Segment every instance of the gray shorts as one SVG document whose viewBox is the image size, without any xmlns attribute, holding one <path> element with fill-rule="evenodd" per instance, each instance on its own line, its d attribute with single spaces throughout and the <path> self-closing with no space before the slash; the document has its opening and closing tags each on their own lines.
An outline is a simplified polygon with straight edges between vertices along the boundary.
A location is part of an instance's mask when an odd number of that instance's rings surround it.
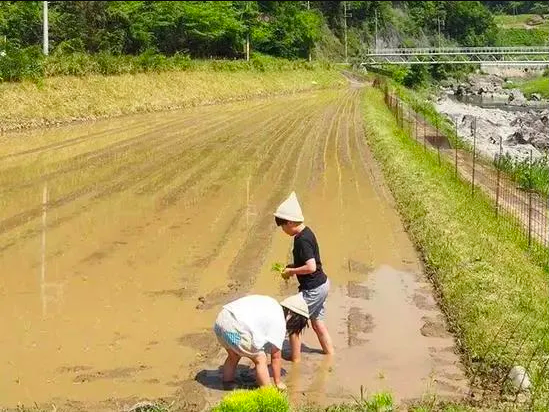
<svg viewBox="0 0 549 412">
<path fill-rule="evenodd" d="M 302 293 L 304 299 L 307 303 L 311 320 L 323 320 L 325 312 L 325 302 L 328 295 L 329 290 L 330 286 L 330 281 L 328 280 L 323 284 L 316 288 L 308 290 L 303 290 Z"/>
</svg>

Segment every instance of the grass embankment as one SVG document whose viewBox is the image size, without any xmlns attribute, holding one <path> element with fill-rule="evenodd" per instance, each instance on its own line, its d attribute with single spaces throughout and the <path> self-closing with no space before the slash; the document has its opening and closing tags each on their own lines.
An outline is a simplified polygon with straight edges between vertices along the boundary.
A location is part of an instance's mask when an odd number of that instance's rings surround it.
<svg viewBox="0 0 549 412">
<path fill-rule="evenodd" d="M 540 94 L 542 98 L 549 98 L 549 76 L 546 75 L 530 79 L 521 80 L 517 80 L 510 84 L 505 84 L 503 88 L 512 89 L 517 88 L 521 90 L 524 95 L 529 98 L 535 93 Z"/>
<path fill-rule="evenodd" d="M 490 201 L 480 193 L 472 199 L 469 185 L 455 179 L 452 165 L 446 164 L 439 168 L 436 153 L 427 152 L 399 129 L 391 113 L 384 105 L 382 92 L 369 88 L 365 93 L 364 114 L 368 140 L 376 157 L 381 164 L 389 186 L 393 193 L 410 235 L 423 254 L 427 270 L 438 289 L 443 304 L 471 366 L 483 377 L 488 377 L 490 381 L 503 380 L 510 366 L 520 363 L 529 369 L 534 382 L 533 395 L 546 407 L 549 388 L 543 363 L 549 353 L 549 305 L 548 276 L 544 269 L 530 258 L 514 230 L 501 227 L 496 218 Z"/>
<path fill-rule="evenodd" d="M 497 41 L 497 45 L 504 46 L 536 46 L 547 45 L 549 41 L 549 20 L 537 15 L 529 14 L 524 14 L 520 15 L 498 15 L 494 17 L 499 29 Z"/>
<path fill-rule="evenodd" d="M 223 71 L 215 66 L 209 65 L 198 70 L 182 71 L 178 70 L 117 75 L 113 76 L 98 75 L 49 77 L 40 82 L 0 83 L 0 93 L 2 100 L 0 107 L 0 131 L 65 123 L 77 120 L 88 120 L 134 113 L 156 111 L 236 100 L 338 86 L 346 83 L 340 72 L 328 67 L 316 66 L 283 70 L 263 71 L 249 67 L 239 68 L 235 65 L 234 71 Z"/>
</svg>

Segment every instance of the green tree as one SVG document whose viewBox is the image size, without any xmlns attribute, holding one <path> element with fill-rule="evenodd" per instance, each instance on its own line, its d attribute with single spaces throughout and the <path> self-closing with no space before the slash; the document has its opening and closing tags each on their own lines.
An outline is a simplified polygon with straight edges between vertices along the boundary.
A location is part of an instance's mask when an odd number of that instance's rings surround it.
<svg viewBox="0 0 549 412">
<path fill-rule="evenodd" d="M 0 35 L 5 36 L 8 43 L 12 44 L 13 46 L 24 47 L 41 44 L 42 40 L 42 2 L 36 1 L 0 1 Z"/>
<path fill-rule="evenodd" d="M 445 18 L 444 31 L 447 35 L 455 39 L 463 45 L 468 46 L 485 46 L 494 44 L 497 36 L 497 28 L 492 15 L 488 9 L 479 1 L 445 1 L 444 6 L 446 14 Z"/>
</svg>

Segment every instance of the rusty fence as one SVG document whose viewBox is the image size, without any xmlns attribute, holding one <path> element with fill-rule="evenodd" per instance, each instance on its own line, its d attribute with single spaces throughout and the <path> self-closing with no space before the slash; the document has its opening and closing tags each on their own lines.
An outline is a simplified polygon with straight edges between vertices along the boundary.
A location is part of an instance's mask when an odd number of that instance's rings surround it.
<svg viewBox="0 0 549 412">
<path fill-rule="evenodd" d="M 479 152 L 477 145 L 476 119 L 472 122 L 471 132 L 472 148 L 460 148 L 458 144 L 451 144 L 457 134 L 457 130 L 453 136 L 448 136 L 437 124 L 433 125 L 422 115 L 412 110 L 410 106 L 385 87 L 385 102 L 395 116 L 399 125 L 426 150 L 435 151 L 440 165 L 449 163 L 453 165 L 455 178 L 470 183 L 470 193 L 472 197 L 481 192 L 493 201 L 494 212 L 498 218 L 498 227 L 511 229 L 532 253 L 546 265 L 549 265 L 549 195 L 535 190 L 532 178 L 534 161 L 531 152 L 529 159 L 524 165 L 525 169 L 521 179 L 513 178 L 502 170 L 503 148 L 501 138 L 499 144 L 499 153 L 491 160 Z"/>
</svg>

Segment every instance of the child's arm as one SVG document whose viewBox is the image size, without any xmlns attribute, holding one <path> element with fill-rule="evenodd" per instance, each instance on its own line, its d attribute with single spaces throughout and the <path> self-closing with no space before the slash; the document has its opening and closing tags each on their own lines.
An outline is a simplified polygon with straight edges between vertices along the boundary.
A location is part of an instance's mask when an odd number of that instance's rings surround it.
<svg viewBox="0 0 549 412">
<path fill-rule="evenodd" d="M 317 268 L 315 257 L 307 260 L 303 266 L 295 268 L 289 267 L 286 268 L 283 273 L 291 275 L 302 275 L 311 274 L 315 272 L 316 272 Z"/>
</svg>

